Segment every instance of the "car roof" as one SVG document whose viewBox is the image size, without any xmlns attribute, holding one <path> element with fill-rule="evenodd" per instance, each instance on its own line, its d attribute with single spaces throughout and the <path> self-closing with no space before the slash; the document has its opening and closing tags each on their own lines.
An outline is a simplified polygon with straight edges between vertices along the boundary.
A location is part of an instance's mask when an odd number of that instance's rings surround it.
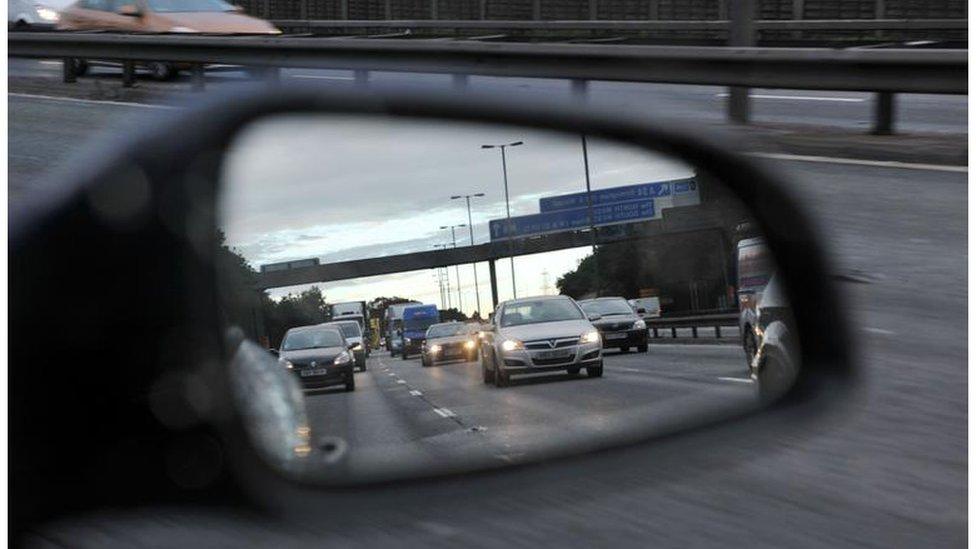
<svg viewBox="0 0 976 549">
<path fill-rule="evenodd" d="M 527 302 L 545 300 L 572 300 L 571 297 L 559 294 L 561 295 L 545 295 L 529 297 L 519 298 L 505 301 L 502 305 L 512 305 Z"/>
<path fill-rule="evenodd" d="M 353 324 L 359 326 L 358 322 L 354 320 L 334 320 L 319 324 L 322 326 L 326 326 L 344 324 Z"/>
<path fill-rule="evenodd" d="M 604 296 L 600 297 L 582 300 L 578 300 L 579 303 L 592 302 L 600 301 L 615 300 L 621 300 L 628 301 L 624 298 L 619 296 Z"/>
</svg>

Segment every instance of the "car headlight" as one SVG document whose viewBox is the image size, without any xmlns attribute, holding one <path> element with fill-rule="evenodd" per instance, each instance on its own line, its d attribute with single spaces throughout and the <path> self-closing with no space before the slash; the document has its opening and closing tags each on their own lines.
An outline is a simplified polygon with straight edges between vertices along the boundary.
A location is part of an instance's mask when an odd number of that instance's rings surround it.
<svg viewBox="0 0 976 549">
<path fill-rule="evenodd" d="M 336 365 L 341 365 L 349 363 L 351 361 L 351 357 L 349 353 L 344 351 L 335 358 L 334 363 Z"/>
<path fill-rule="evenodd" d="M 476 343 L 473 340 L 469 340 L 465 342 L 464 347 L 465 349 L 472 350 L 476 347 Z"/>
<path fill-rule="evenodd" d="M 580 336 L 580 343 L 600 343 L 600 335 L 597 330 L 593 330 L 586 333 Z"/>
<path fill-rule="evenodd" d="M 56 22 L 59 20 L 59 16 L 58 12 L 52 9 L 46 7 L 38 6 L 37 5 L 36 10 L 37 15 L 42 19 L 46 21 L 52 22 Z"/>
<path fill-rule="evenodd" d="M 632 328 L 632 329 L 637 330 L 644 330 L 646 329 L 646 325 L 645 321 L 641 320 L 637 320 L 634 324 Z"/>
<path fill-rule="evenodd" d="M 404 343 L 411 343 L 411 338 L 404 338 Z"/>
<path fill-rule="evenodd" d="M 429 347 L 429 352 L 434 353 L 438 353 L 442 350 L 442 346 L 438 344 L 434 344 Z"/>
<path fill-rule="evenodd" d="M 167 31 L 173 33 L 198 33 L 199 31 L 195 29 L 189 27 L 181 26 L 174 26 Z"/>
<path fill-rule="evenodd" d="M 522 342 L 517 340 L 512 339 L 508 339 L 502 342 L 502 349 L 505 351 L 512 351 L 524 348 Z"/>
<path fill-rule="evenodd" d="M 294 367 L 293 363 L 290 361 L 286 359 L 279 359 L 279 363 L 288 369 L 293 369 Z"/>
</svg>

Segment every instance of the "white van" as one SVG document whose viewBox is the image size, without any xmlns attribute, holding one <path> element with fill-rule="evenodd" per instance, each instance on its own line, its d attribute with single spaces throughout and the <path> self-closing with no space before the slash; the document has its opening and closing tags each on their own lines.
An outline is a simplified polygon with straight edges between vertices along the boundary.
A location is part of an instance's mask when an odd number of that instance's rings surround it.
<svg viewBox="0 0 976 549">
<path fill-rule="evenodd" d="M 656 297 L 651 297 L 632 299 L 628 300 L 628 302 L 636 313 L 644 319 L 659 318 L 661 315 L 660 298 L 655 296 Z"/>
</svg>

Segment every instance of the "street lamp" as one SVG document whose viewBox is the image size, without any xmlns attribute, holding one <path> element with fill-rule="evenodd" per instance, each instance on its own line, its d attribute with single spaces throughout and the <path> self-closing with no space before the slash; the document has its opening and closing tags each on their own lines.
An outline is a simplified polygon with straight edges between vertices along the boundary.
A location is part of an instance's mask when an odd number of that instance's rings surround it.
<svg viewBox="0 0 976 549">
<path fill-rule="evenodd" d="M 439 228 L 443 230 L 450 229 L 452 238 L 452 247 L 456 249 L 456 237 L 455 228 L 462 228 L 468 226 L 465 224 L 457 224 L 459 225 L 443 226 Z M 455 263 L 458 297 L 458 312 L 462 311 L 461 285 L 458 265 Z"/>
<path fill-rule="evenodd" d="M 506 147 L 511 147 L 520 146 L 524 144 L 521 140 L 505 144 L 489 144 L 481 145 L 481 149 L 490 149 L 497 148 L 501 149 L 501 153 L 503 172 L 503 177 L 506 207 L 507 232 L 511 233 L 511 224 L 510 205 L 507 174 L 507 167 L 505 151 Z M 512 235 L 508 234 L 513 293 L 513 298 L 517 297 L 514 264 L 514 255 Z"/>
<path fill-rule="evenodd" d="M 456 195 L 449 197 L 453 200 L 463 198 L 466 200 L 468 218 L 469 220 L 468 226 L 469 230 L 470 244 L 473 248 L 474 244 L 473 227 L 471 208 L 471 197 L 484 197 L 486 193 L 473 193 L 475 194 L 461 195 Z M 479 315 L 481 314 L 480 295 L 477 272 L 477 263 L 472 263 L 474 279 L 477 311 Z"/>
</svg>

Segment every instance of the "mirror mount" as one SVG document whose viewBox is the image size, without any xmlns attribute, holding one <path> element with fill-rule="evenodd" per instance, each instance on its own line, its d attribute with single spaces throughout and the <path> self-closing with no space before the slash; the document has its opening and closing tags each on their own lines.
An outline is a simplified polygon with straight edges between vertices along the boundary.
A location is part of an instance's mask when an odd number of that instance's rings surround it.
<svg viewBox="0 0 976 549">
<path fill-rule="evenodd" d="M 587 314 L 587 319 L 592 322 L 592 321 L 596 321 L 601 319 L 603 315 L 597 314 Z"/>
</svg>

